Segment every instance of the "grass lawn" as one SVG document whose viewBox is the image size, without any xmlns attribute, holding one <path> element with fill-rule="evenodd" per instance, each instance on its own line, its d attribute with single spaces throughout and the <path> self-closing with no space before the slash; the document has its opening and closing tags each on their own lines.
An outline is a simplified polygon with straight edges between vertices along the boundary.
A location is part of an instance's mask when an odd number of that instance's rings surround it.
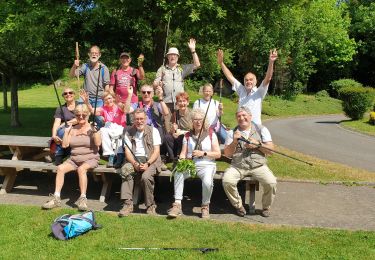
<svg viewBox="0 0 375 260">
<path fill-rule="evenodd" d="M 375 136 L 375 125 L 370 124 L 369 121 L 369 115 L 370 114 L 366 113 L 363 118 L 364 119 L 358 120 L 352 120 L 342 121 L 341 124 L 344 127 L 355 131 L 359 131 L 367 134 Z"/>
<path fill-rule="evenodd" d="M 99 230 L 93 231 L 69 241 L 59 241 L 50 236 L 50 225 L 56 217 L 68 213 L 76 213 L 76 211 L 64 209 L 49 211 L 43 211 L 36 207 L 4 205 L 0 205 L 0 224 L 1 228 L 0 245 L 0 259 L 92 259 L 161 259 L 184 258 L 191 259 L 202 258 L 219 259 L 249 258 L 276 259 L 375 259 L 375 233 L 363 231 L 350 231 L 310 228 L 300 228 L 279 226 L 237 223 L 227 223 L 215 221 L 199 221 L 182 218 L 175 220 L 169 220 L 160 217 L 132 216 L 120 219 L 116 215 L 109 213 L 96 213 L 98 223 L 104 227 Z M 211 252 L 204 255 L 196 251 L 132 251 L 118 250 L 122 247 L 137 247 L 218 248 L 219 252 Z"/>
</svg>

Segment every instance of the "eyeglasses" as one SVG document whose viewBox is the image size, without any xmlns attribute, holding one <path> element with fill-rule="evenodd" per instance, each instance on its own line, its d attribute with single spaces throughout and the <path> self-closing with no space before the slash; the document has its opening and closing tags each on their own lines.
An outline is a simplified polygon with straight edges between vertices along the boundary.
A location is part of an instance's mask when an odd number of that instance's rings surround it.
<svg viewBox="0 0 375 260">
<path fill-rule="evenodd" d="M 73 95 L 75 93 L 72 91 L 68 91 L 70 92 L 63 92 L 64 97 L 65 96 L 69 94 L 69 95 Z"/>
<path fill-rule="evenodd" d="M 86 118 L 87 116 L 87 114 L 76 114 L 74 115 L 78 118 Z"/>
<path fill-rule="evenodd" d="M 152 92 L 153 91 L 142 91 L 142 94 L 146 94 L 146 93 L 150 95 Z"/>
<path fill-rule="evenodd" d="M 193 121 L 197 122 L 202 121 L 204 120 L 202 119 L 193 119 Z"/>
<path fill-rule="evenodd" d="M 97 52 L 91 52 L 88 54 L 93 55 L 99 55 L 101 53 Z"/>
</svg>

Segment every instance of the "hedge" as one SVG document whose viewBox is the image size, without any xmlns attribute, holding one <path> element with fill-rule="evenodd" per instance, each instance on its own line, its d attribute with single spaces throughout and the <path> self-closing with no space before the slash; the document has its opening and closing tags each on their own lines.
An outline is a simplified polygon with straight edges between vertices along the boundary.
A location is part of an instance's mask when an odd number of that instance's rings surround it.
<svg viewBox="0 0 375 260">
<path fill-rule="evenodd" d="M 347 116 L 354 120 L 358 120 L 363 118 L 364 113 L 372 106 L 374 99 L 375 92 L 373 88 L 367 87 L 345 87 L 338 90 L 339 97 L 342 101 L 343 110 Z"/>
</svg>

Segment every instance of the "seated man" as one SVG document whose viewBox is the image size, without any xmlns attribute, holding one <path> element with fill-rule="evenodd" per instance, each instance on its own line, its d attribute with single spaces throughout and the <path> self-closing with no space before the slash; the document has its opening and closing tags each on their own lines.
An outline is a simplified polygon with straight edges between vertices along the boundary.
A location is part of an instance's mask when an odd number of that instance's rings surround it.
<svg viewBox="0 0 375 260">
<path fill-rule="evenodd" d="M 233 131 L 229 131 L 224 149 L 224 155 L 232 159 L 231 166 L 225 171 L 222 182 L 225 192 L 231 203 L 236 209 L 239 216 L 243 217 L 246 213 L 242 203 L 241 197 L 238 192 L 237 183 L 245 177 L 250 176 L 260 182 L 263 187 L 263 192 L 262 203 L 263 209 L 261 213 L 262 217 L 269 217 L 270 213 L 270 209 L 276 193 L 276 179 L 272 172 L 267 166 L 265 156 L 272 153 L 266 148 L 273 149 L 274 147 L 270 133 L 266 127 L 251 122 L 252 116 L 249 108 L 245 107 L 240 107 L 236 113 L 236 117 L 238 125 Z M 252 143 L 249 144 L 240 139 L 246 139 Z"/>
<path fill-rule="evenodd" d="M 156 174 L 156 170 L 160 171 L 161 162 L 160 155 L 160 149 L 161 139 L 158 130 L 155 128 L 146 124 L 147 118 L 146 112 L 142 109 L 139 108 L 134 111 L 134 122 L 133 126 L 124 132 L 125 144 L 125 155 L 128 163 L 125 163 L 121 169 L 122 182 L 121 189 L 121 200 L 124 200 L 124 204 L 118 215 L 121 217 L 128 216 L 133 210 L 133 194 L 134 182 L 139 186 L 139 181 L 144 192 L 145 204 L 147 208 L 147 214 L 156 214 L 156 205 L 154 199 L 154 175 Z"/>
</svg>

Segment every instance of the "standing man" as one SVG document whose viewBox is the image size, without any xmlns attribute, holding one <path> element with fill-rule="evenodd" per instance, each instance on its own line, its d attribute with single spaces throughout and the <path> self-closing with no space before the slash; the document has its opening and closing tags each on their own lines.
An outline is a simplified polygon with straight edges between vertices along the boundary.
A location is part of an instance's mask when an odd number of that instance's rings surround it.
<svg viewBox="0 0 375 260">
<path fill-rule="evenodd" d="M 184 79 L 189 75 L 193 73 L 195 69 L 199 68 L 200 64 L 198 56 L 195 49 L 196 45 L 195 39 L 191 38 L 188 43 L 188 46 L 192 54 L 193 60 L 193 64 L 185 64 L 181 65 L 177 63 L 180 55 L 178 49 L 173 47 L 168 49 L 167 58 L 167 64 L 159 68 L 156 74 L 156 78 L 153 85 L 155 89 L 159 86 L 163 87 L 164 95 L 164 101 L 172 113 L 174 112 L 174 108 L 176 101 L 176 95 L 181 92 L 184 92 Z"/>
<path fill-rule="evenodd" d="M 130 84 L 133 88 L 133 92 L 131 100 L 131 103 L 135 103 L 138 102 L 138 98 L 137 94 L 138 90 L 137 85 L 138 87 L 138 81 L 144 79 L 145 73 L 143 67 L 144 55 L 140 54 L 137 60 L 138 62 L 138 69 L 134 68 L 130 66 L 132 59 L 130 53 L 126 52 L 120 53 L 120 67 L 118 70 L 114 70 L 111 75 L 109 89 L 114 92 L 120 98 L 120 102 L 125 103 L 127 99 L 128 93 L 128 87 Z"/>
<path fill-rule="evenodd" d="M 98 97 L 96 107 L 103 107 L 103 102 L 102 97 L 104 90 L 108 90 L 110 81 L 109 71 L 107 67 L 102 63 L 99 60 L 101 56 L 100 48 L 95 45 L 90 48 L 90 50 L 88 54 L 89 58 L 89 63 L 84 63 L 80 68 L 80 60 L 75 60 L 73 65 L 70 71 L 70 76 L 75 77 L 83 75 L 84 77 L 84 90 L 88 93 L 89 97 L 89 103 L 95 108 L 95 101 L 97 89 L 98 86 Z M 98 84 L 98 78 L 100 74 L 99 85 Z"/>
<path fill-rule="evenodd" d="M 276 178 L 268 167 L 266 161 L 266 156 L 272 153 L 266 148 L 273 149 L 274 147 L 270 133 L 266 127 L 259 125 L 253 123 L 250 108 L 242 106 L 237 110 L 236 117 L 238 125 L 233 131 L 229 131 L 224 148 L 224 155 L 232 159 L 231 166 L 225 172 L 223 178 L 223 185 L 225 192 L 231 203 L 236 209 L 238 215 L 242 217 L 247 213 L 243 205 L 237 187 L 238 182 L 245 177 L 250 176 L 260 182 L 263 188 L 262 205 L 263 207 L 261 213 L 263 217 L 270 217 L 270 209 L 276 193 Z M 252 144 L 248 144 L 240 140 L 241 138 L 249 140 Z"/>
<path fill-rule="evenodd" d="M 146 124 L 147 120 L 146 112 L 142 109 L 139 108 L 134 111 L 134 125 L 124 133 L 125 137 L 125 141 L 128 147 L 125 147 L 125 155 L 128 163 L 124 164 L 121 170 L 122 181 L 121 190 L 121 200 L 124 200 L 123 208 L 119 212 L 119 217 L 127 216 L 133 212 L 133 191 L 134 185 L 140 185 L 144 192 L 145 204 L 147 208 L 147 214 L 156 214 L 156 206 L 154 198 L 154 175 L 156 174 L 156 170 L 160 171 L 161 160 L 160 159 L 160 151 L 161 139 L 158 130 L 155 128 Z"/>
<path fill-rule="evenodd" d="M 274 63 L 277 58 L 277 49 L 270 50 L 269 58 L 269 62 L 265 78 L 264 79 L 259 87 L 256 87 L 257 81 L 255 74 L 249 72 L 245 75 L 244 80 L 244 86 L 235 78 L 231 72 L 224 63 L 224 54 L 223 50 L 219 49 L 217 53 L 217 57 L 218 63 L 227 79 L 232 85 L 232 90 L 238 93 L 239 98 L 239 102 L 238 107 L 245 106 L 251 110 L 252 114 L 252 118 L 255 123 L 261 125 L 261 118 L 262 102 L 265 97 L 267 93 L 269 84 L 272 78 L 273 73 Z"/>
</svg>

